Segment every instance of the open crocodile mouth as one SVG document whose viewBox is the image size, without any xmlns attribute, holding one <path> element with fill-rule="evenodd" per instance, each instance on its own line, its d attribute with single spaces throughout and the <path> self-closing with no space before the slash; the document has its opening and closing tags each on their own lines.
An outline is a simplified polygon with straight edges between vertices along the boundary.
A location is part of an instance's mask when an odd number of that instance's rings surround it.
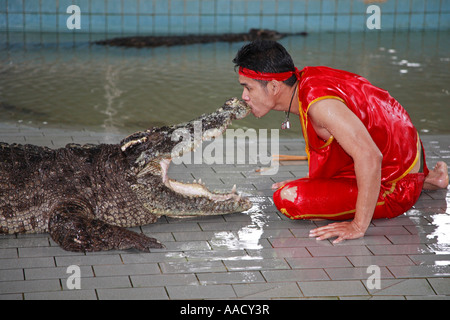
<svg viewBox="0 0 450 320">
<path fill-rule="evenodd" d="M 221 107 L 212 113 L 203 115 L 189 122 L 156 128 L 152 128 L 144 132 L 138 132 L 121 141 L 121 150 L 130 156 L 129 160 L 133 162 L 138 177 L 144 177 L 148 174 L 160 176 L 164 185 L 171 190 L 186 197 L 193 198 L 201 198 L 217 204 L 211 209 L 217 212 L 233 212 L 244 211 L 251 208 L 251 201 L 237 193 L 235 185 L 229 193 L 209 191 L 200 180 L 189 183 L 180 182 L 168 177 L 168 172 L 171 162 L 176 159 L 182 161 L 177 163 L 182 163 L 183 159 L 179 159 L 185 154 L 190 153 L 201 146 L 203 141 L 209 141 L 222 135 L 233 120 L 239 120 L 250 114 L 251 109 L 245 102 L 235 98 L 231 98 Z"/>
<path fill-rule="evenodd" d="M 203 184 L 200 178 L 198 181 L 195 180 L 191 183 L 180 182 L 176 180 L 168 178 L 168 170 L 172 159 L 164 159 L 160 161 L 160 163 L 163 183 L 169 188 L 174 191 L 188 197 L 205 197 L 213 201 L 219 202 L 220 201 L 226 201 L 230 200 L 238 202 L 240 201 L 242 197 L 241 194 L 237 194 L 236 185 L 234 185 L 230 193 L 225 193 L 213 192 L 207 189 L 204 183 Z"/>
<path fill-rule="evenodd" d="M 228 126 L 231 125 L 231 120 L 227 120 L 221 127 L 207 130 L 201 135 L 201 139 L 198 137 L 190 142 L 184 144 L 177 150 L 171 153 L 172 157 L 164 157 L 159 163 L 161 170 L 161 177 L 164 184 L 173 191 L 189 197 L 205 197 L 216 202 L 229 200 L 239 202 L 242 198 L 240 194 L 237 194 L 236 185 L 233 186 L 231 192 L 227 193 L 215 192 L 210 191 L 200 179 L 197 181 L 195 180 L 191 183 L 182 182 L 169 178 L 168 171 L 173 159 L 179 158 L 184 154 L 192 152 L 201 147 L 203 142 L 212 140 L 223 134 Z"/>
<path fill-rule="evenodd" d="M 236 185 L 234 185 L 229 193 L 213 192 L 207 189 L 205 185 L 200 179 L 191 183 L 186 183 L 177 181 L 168 177 L 168 172 L 172 159 L 180 158 L 184 154 L 192 152 L 201 147 L 204 141 L 210 141 L 222 135 L 231 124 L 233 119 L 241 119 L 247 116 L 251 112 L 250 106 L 235 98 L 227 101 L 224 108 L 240 105 L 239 111 L 230 116 L 229 111 L 222 108 L 218 109 L 217 112 L 205 117 L 200 120 L 189 122 L 191 129 L 182 128 L 176 129 L 172 136 L 177 140 L 181 135 L 186 140 L 174 147 L 170 157 L 163 157 L 159 162 L 161 170 L 161 175 L 163 183 L 169 188 L 176 192 L 189 197 L 205 197 L 215 202 L 226 201 L 241 202 L 242 196 L 236 192 Z M 228 116 L 223 117 L 222 112 Z M 192 124 L 194 128 L 192 132 Z"/>
</svg>

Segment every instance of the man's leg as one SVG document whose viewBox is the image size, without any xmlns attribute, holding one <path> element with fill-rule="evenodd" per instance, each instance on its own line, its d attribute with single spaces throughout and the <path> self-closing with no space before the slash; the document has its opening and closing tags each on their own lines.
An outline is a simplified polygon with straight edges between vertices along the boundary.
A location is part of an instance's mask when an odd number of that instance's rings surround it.
<svg viewBox="0 0 450 320">
<path fill-rule="evenodd" d="M 346 220 L 354 217 L 357 194 L 357 189 L 356 180 L 343 178 L 329 179 L 314 179 L 304 178 L 289 182 L 274 193 L 273 197 L 278 210 L 287 216 L 292 219 L 317 219 Z"/>
<path fill-rule="evenodd" d="M 354 218 L 358 191 L 355 179 L 344 178 L 322 179 L 314 179 L 304 178 L 289 182 L 274 193 L 273 198 L 278 210 L 291 219 L 311 219 L 346 220 Z M 407 174 L 404 178 L 396 182 L 385 186 L 381 186 L 376 208 L 373 215 L 373 219 L 386 218 L 392 218 L 402 214 L 411 208 L 416 202 L 420 196 L 425 177 L 423 173 Z"/>
<path fill-rule="evenodd" d="M 449 183 L 448 168 L 447 164 L 445 162 L 439 161 L 434 168 L 435 169 L 430 170 L 428 175 L 426 176 L 425 181 L 423 187 L 423 189 L 430 190 L 435 190 L 440 189 L 447 188 Z"/>
<path fill-rule="evenodd" d="M 439 161 L 432 170 L 429 170 L 426 163 L 426 159 L 425 152 L 423 147 L 423 143 L 421 142 L 422 146 L 421 155 L 418 162 L 411 172 L 414 173 L 419 172 L 423 172 L 425 175 L 425 180 L 423 185 L 423 189 L 428 190 L 434 190 L 443 189 L 447 188 L 449 183 L 448 168 L 447 164 L 443 161 Z"/>
</svg>

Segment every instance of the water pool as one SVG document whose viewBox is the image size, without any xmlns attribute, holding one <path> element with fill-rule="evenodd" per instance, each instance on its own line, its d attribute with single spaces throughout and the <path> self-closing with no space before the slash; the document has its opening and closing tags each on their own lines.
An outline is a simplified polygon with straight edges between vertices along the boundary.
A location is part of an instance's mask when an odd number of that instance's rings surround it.
<svg viewBox="0 0 450 320">
<path fill-rule="evenodd" d="M 243 43 L 219 43 L 147 49 L 116 48 L 90 45 L 89 41 L 101 39 L 101 35 L 89 35 L 75 39 L 72 35 L 5 33 L 0 35 L 0 123 L 21 123 L 29 125 L 62 128 L 85 128 L 90 130 L 115 132 L 124 134 L 149 127 L 186 121 L 202 113 L 212 111 L 230 97 L 241 95 L 241 89 L 231 61 Z M 440 32 L 392 33 L 323 33 L 311 34 L 306 37 L 294 36 L 285 38 L 280 41 L 289 50 L 298 68 L 308 65 L 325 65 L 346 70 L 360 74 L 376 85 L 387 90 L 407 109 L 420 132 L 426 134 L 450 134 L 449 96 L 450 92 L 450 31 Z M 283 113 L 273 112 L 260 120 L 251 116 L 234 124 L 236 128 L 278 128 L 284 117 Z M 301 136 L 299 121 L 293 121 L 292 130 L 280 132 L 280 137 L 288 138 Z"/>
</svg>

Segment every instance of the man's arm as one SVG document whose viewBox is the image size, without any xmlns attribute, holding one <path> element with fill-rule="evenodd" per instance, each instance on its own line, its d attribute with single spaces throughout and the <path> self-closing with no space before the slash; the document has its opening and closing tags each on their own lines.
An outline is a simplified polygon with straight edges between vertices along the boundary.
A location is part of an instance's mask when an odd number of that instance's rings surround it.
<svg viewBox="0 0 450 320">
<path fill-rule="evenodd" d="M 313 104 L 308 111 L 311 120 L 326 141 L 327 135 L 331 134 L 346 152 L 353 158 L 357 183 L 358 191 L 355 216 L 352 222 L 343 222 L 330 224 L 310 231 L 310 236 L 321 240 L 337 236 L 337 239 L 332 243 L 337 243 L 347 239 L 353 239 L 362 237 L 370 224 L 376 205 L 380 190 L 381 180 L 381 164 L 383 156 L 360 119 L 351 111 L 347 107 L 343 102 L 335 99 L 325 99 Z"/>
</svg>

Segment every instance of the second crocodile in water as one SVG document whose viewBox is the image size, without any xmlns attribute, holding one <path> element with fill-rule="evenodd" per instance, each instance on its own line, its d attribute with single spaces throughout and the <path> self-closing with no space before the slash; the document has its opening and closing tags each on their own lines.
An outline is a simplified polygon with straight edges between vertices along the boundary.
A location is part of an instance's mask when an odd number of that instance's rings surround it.
<svg viewBox="0 0 450 320">
<path fill-rule="evenodd" d="M 154 128 L 132 134 L 116 145 L 105 144 L 80 146 L 72 144 L 56 150 L 37 146 L 0 143 L 0 234 L 48 232 L 53 240 L 67 251 L 93 251 L 134 248 L 143 251 L 164 246 L 156 239 L 131 231 L 125 228 L 153 223 L 162 215 L 179 217 L 217 215 L 249 210 L 252 205 L 249 199 L 238 194 L 234 188 L 230 193 L 211 192 L 201 183 L 188 184 L 169 179 L 167 172 L 172 158 L 193 150 L 198 143 L 194 136 L 194 124 L 201 122 L 201 140 L 209 139 L 222 135 L 233 119 L 242 119 L 250 113 L 249 105 L 233 97 L 215 112 L 203 115 L 189 122 L 176 125 Z"/>
</svg>

